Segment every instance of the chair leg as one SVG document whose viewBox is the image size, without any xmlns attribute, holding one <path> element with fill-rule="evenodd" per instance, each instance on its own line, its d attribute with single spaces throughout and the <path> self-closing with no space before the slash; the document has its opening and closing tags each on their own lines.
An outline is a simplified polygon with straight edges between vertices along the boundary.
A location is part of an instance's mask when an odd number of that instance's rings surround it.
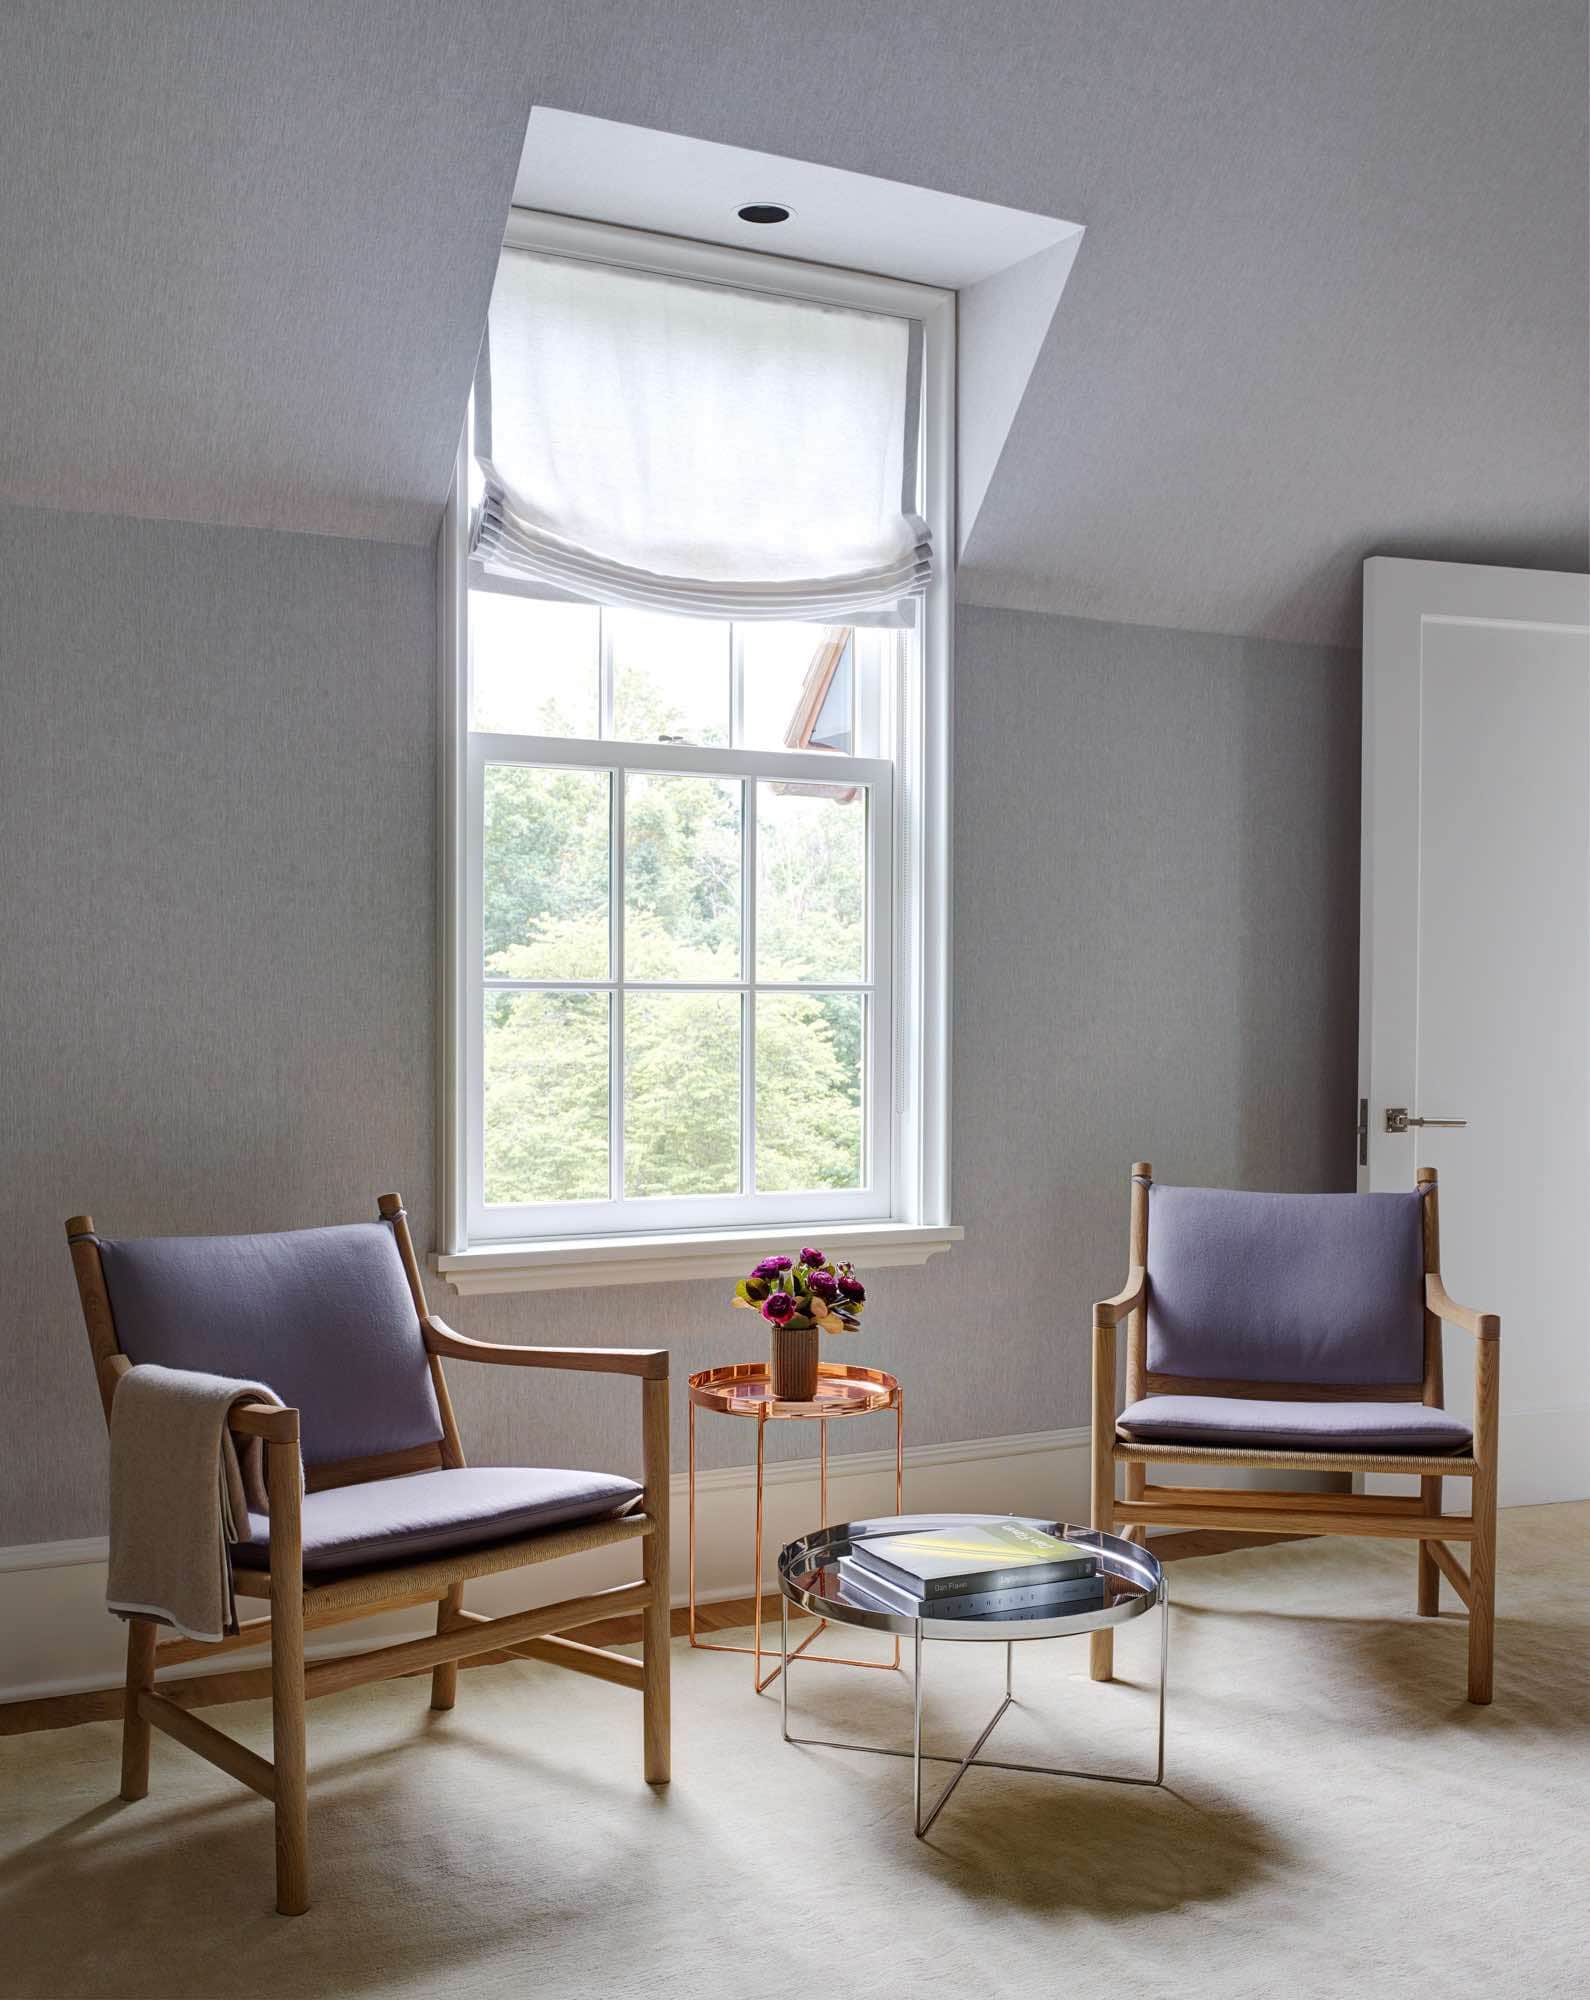
<svg viewBox="0 0 1590 2000">
<path fill-rule="evenodd" d="M 1474 1704 L 1487 1706 L 1493 1699 L 1494 1665 L 1495 1531 L 1493 1494 L 1489 1527 L 1482 1530 L 1477 1508 L 1470 1566 L 1471 1590 L 1468 1643 L 1468 1701 Z"/>
<path fill-rule="evenodd" d="M 1471 1704 L 1486 1705 L 1492 1701 L 1494 1677 L 1494 1631 L 1496 1498 L 1494 1472 L 1475 1476 L 1473 1484 L 1474 1533 L 1470 1554 L 1471 1601 L 1469 1611 L 1467 1698 Z"/>
<path fill-rule="evenodd" d="M 1106 1533 L 1114 1533 L 1114 1469 L 1113 1458 L 1107 1445 L 1101 1457 L 1095 1445 L 1091 1526 Z M 1112 1627 L 1090 1633 L 1089 1670 L 1090 1678 L 1095 1681 L 1110 1681 L 1113 1677 L 1114 1632 Z"/>
<path fill-rule="evenodd" d="M 296 1632 L 272 1632 L 273 1763 L 275 1775 L 275 1846 L 278 1913 L 285 1915 L 301 1914 L 309 1907 L 306 1707 L 305 1703 L 301 1608 Z"/>
<path fill-rule="evenodd" d="M 1439 1570 L 1426 1542 L 1421 1541 L 1418 1546 L 1417 1565 L 1417 1616 L 1432 1617 L 1439 1615 Z"/>
<path fill-rule="evenodd" d="M 1478 1465 L 1471 1487 L 1473 1531 L 1470 1553 L 1471 1588 L 1468 1645 L 1468 1701 L 1477 1705 L 1490 1704 L 1493 1695 L 1494 1611 L 1496 1565 L 1497 1441 L 1499 1394 L 1498 1340 L 1482 1338 L 1476 1342 L 1476 1392 L 1475 1455 Z"/>
<path fill-rule="evenodd" d="M 1095 1326 L 1092 1385 L 1091 1526 L 1096 1530 L 1113 1534 L 1115 1521 L 1115 1468 L 1113 1454 L 1115 1430 L 1115 1344 L 1113 1328 Z M 1090 1633 L 1090 1678 L 1096 1682 L 1113 1679 L 1114 1629 L 1108 1628 Z"/>
<path fill-rule="evenodd" d="M 1113 1678 L 1113 1662 L 1114 1630 L 1108 1629 L 1090 1634 L 1090 1677 L 1095 1680 L 1108 1680 Z M 1140 1523 L 1110 1525 L 1105 1531 L 1120 1534 L 1123 1538 L 1140 1546 L 1146 1545 L 1149 1533 L 1148 1525 Z"/>
<path fill-rule="evenodd" d="M 643 1701 L 644 1777 L 647 1784 L 660 1785 L 671 1782 L 671 1699 L 670 1676 L 671 1635 L 666 1570 L 660 1580 L 652 1573 L 655 1561 L 647 1560 L 647 1581 L 653 1585 L 653 1596 L 643 1615 Z M 647 1536 L 647 1554 L 650 1558 L 651 1537 Z"/>
<path fill-rule="evenodd" d="M 1438 1615 L 1440 1573 L 1427 1542 L 1421 1541 L 1418 1546 L 1417 1569 L 1417 1613 L 1421 1616 L 1432 1617 Z M 1420 1481 L 1422 1511 L 1429 1516 L 1441 1513 L 1443 1482 L 1441 1476 L 1423 1476 Z"/>
<path fill-rule="evenodd" d="M 668 1450 L 669 1446 L 668 1384 L 665 1378 L 643 1382 L 643 1441 L 646 1508 L 653 1526 L 642 1542 L 643 1577 L 651 1592 L 643 1617 L 643 1767 L 646 1784 L 667 1785 L 671 1776 L 671 1650 Z"/>
<path fill-rule="evenodd" d="M 271 1668 L 277 1912 L 284 1915 L 300 1915 L 309 1907 L 306 1709 L 303 1594 L 298 1447 L 295 1441 L 289 1450 L 274 1443 L 267 1447 L 267 1472 L 271 1519 Z"/>
<path fill-rule="evenodd" d="M 432 1711 L 449 1711 L 455 1706 L 459 1673 L 459 1662 L 455 1660 L 439 1664 L 433 1669 L 431 1705 Z M 457 1615 L 462 1606 L 463 1586 L 455 1582 L 438 1604 L 436 1627 L 438 1634 L 447 1631 L 460 1622 Z"/>
<path fill-rule="evenodd" d="M 137 1801 L 147 1796 L 151 1726 L 138 1710 L 139 1695 L 153 1687 L 158 1626 L 155 1620 L 135 1616 L 128 1621 L 128 1635 L 120 1797 L 127 1801 Z"/>
</svg>

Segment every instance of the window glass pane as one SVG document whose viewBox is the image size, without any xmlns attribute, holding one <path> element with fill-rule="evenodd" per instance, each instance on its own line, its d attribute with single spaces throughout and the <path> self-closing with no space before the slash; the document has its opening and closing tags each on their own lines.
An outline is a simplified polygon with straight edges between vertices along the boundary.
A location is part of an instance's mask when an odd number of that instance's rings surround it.
<svg viewBox="0 0 1590 2000">
<path fill-rule="evenodd" d="M 741 781 L 688 776 L 631 774 L 626 783 L 625 873 L 626 877 L 625 967 L 628 978 L 701 981 L 739 978 L 741 963 Z"/>
<path fill-rule="evenodd" d="M 609 1193 L 609 1053 L 610 1005 L 607 993 L 487 992 L 484 1005 L 484 1181 L 486 1202 L 491 1205 L 606 1199 Z"/>
<path fill-rule="evenodd" d="M 487 765 L 484 774 L 483 909 L 484 968 L 487 977 L 531 979 L 606 979 L 609 975 L 610 773 L 512 765 Z"/>
<path fill-rule="evenodd" d="M 630 1197 L 732 1194 L 740 1189 L 741 997 L 734 993 L 630 993 L 625 1000 L 625 1192 Z"/>
<path fill-rule="evenodd" d="M 863 1184 L 863 1098 L 865 998 L 858 994 L 760 994 L 756 1001 L 755 1087 L 756 1091 L 756 1180 L 759 1193 L 858 1188 Z"/>
<path fill-rule="evenodd" d="M 757 786 L 757 979 L 764 981 L 860 981 L 866 977 L 866 789 L 763 781 Z"/>
<path fill-rule="evenodd" d="M 470 659 L 471 727 L 479 731 L 596 738 L 599 734 L 599 613 L 595 607 L 547 602 L 490 591 L 471 590 L 468 595 Z"/>
<path fill-rule="evenodd" d="M 746 622 L 736 629 L 742 657 L 742 743 L 758 749 L 825 748 L 851 754 L 854 750 L 854 647 L 852 630 L 811 624 Z"/>
<path fill-rule="evenodd" d="M 613 733 L 620 740 L 725 745 L 729 740 L 731 666 L 730 625 L 707 620 L 613 609 L 603 614 L 612 652 L 614 716 Z"/>
</svg>

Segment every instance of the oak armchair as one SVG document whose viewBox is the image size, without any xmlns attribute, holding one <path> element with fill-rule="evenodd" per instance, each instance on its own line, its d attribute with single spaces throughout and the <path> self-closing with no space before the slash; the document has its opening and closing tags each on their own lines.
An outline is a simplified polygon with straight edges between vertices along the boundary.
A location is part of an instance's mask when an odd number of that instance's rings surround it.
<svg viewBox="0 0 1590 2000">
<path fill-rule="evenodd" d="M 1129 1276 L 1123 1290 L 1094 1306 L 1092 1380 L 1092 1525 L 1138 1539 L 1153 1525 L 1399 1538 L 1418 1542 L 1417 1612 L 1435 1616 L 1443 1575 L 1468 1609 L 1468 1700 L 1479 1705 L 1492 1700 L 1500 1319 L 1454 1303 L 1441 1281 L 1437 1173 L 1422 1167 L 1410 1194 L 1279 1195 L 1156 1186 L 1147 1162 L 1132 1167 Z M 1418 1494 L 1309 1493 L 1148 1483 L 1149 1469 L 1170 1464 L 1414 1475 Z M 1477 1341 L 1473 1424 L 1443 1409 L 1442 1322 L 1463 1326 Z M 1469 1514 L 1443 1513 L 1443 1481 L 1456 1476 L 1472 1482 Z M 1092 1634 L 1092 1678 L 1109 1679 L 1114 1664 L 1111 1632 Z M 1117 1406 L 1116 1333 L 1127 1325 L 1125 1408 Z M 1448 1544 L 1470 1543 L 1467 1569 Z"/>
<path fill-rule="evenodd" d="M 230 1417 L 234 1434 L 263 1439 L 269 1516 L 251 1515 L 251 1540 L 233 1548 L 234 1591 L 271 1607 L 217 1645 L 160 1638 L 156 1620 L 129 1620 L 121 1795 L 131 1801 L 147 1794 L 150 1728 L 157 1727 L 273 1802 L 278 1911 L 295 1915 L 309 1907 L 305 1699 L 429 1668 L 433 1709 L 454 1706 L 459 1660 L 499 1650 L 556 1664 L 642 1693 L 644 1780 L 661 1785 L 669 1780 L 668 1351 L 500 1346 L 461 1337 L 430 1314 L 400 1196 L 379 1197 L 380 1222 L 249 1237 L 101 1240 L 87 1215 L 65 1225 L 107 1422 L 118 1379 L 139 1361 L 266 1380 L 289 1407 L 241 1404 Z M 587 1371 L 640 1379 L 644 1486 L 612 1474 L 467 1465 L 444 1378 L 442 1360 Z M 269 1643 L 274 1756 L 269 1762 L 157 1691 L 156 1667 Z M 462 1607 L 466 1581 L 624 1541 L 639 1542 L 642 1581 L 490 1619 Z M 429 1602 L 437 1604 L 435 1635 L 305 1664 L 304 1632 Z M 640 1660 L 562 1636 L 599 1620 L 636 1612 L 643 1620 Z"/>
</svg>

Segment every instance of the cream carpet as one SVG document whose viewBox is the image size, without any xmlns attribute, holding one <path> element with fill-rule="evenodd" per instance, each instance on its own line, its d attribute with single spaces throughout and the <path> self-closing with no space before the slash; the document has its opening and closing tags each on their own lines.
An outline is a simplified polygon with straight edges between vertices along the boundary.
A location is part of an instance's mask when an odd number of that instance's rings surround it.
<svg viewBox="0 0 1590 2000">
<path fill-rule="evenodd" d="M 603 1996 L 603 2000 L 940 1994 L 1167 1996 L 1580 1996 L 1590 1993 L 1590 1590 L 1590 1505 L 1513 1510 L 1503 1517 L 1497 1701 L 1487 1710 L 1464 1703 L 1464 1619 L 1417 1620 L 1411 1552 L 1346 1539 L 1275 1546 L 1173 1565 L 1168 1790 L 1160 1792 L 990 1772 L 971 1772 L 924 1844 L 912 1838 L 907 1763 L 782 1746 L 774 1698 L 752 1698 L 744 1659 L 676 1650 L 675 1784 L 656 1798 L 639 1781 L 639 1699 L 534 1663 L 467 1672 L 451 1716 L 429 1717 L 425 1681 L 397 1682 L 318 1703 L 310 1711 L 315 1909 L 296 1921 L 272 1915 L 269 1809 L 158 1735 L 148 1800 L 116 1803 L 117 1731 L 108 1724 L 0 1742 L 0 1992 L 14 2000 L 230 2000 L 230 1996 Z M 1081 1640 L 1017 1649 L 1018 1696 L 989 1753 L 1143 1767 L 1151 1752 L 1154 1620 L 1138 1620 L 1119 1644 L 1120 1684 L 1088 1683 Z M 791 1682 L 798 1728 L 904 1742 L 910 1714 L 905 1678 L 812 1666 Z M 937 1646 L 927 1654 L 932 1747 L 961 1749 L 995 1706 L 1001 1650 Z M 246 1704 L 215 1718 L 268 1753 L 267 1714 Z"/>
</svg>

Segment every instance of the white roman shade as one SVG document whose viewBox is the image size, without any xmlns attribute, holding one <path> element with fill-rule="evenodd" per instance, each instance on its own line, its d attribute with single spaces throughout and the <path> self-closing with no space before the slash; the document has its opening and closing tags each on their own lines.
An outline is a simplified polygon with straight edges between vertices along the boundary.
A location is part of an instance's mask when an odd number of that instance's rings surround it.
<svg viewBox="0 0 1590 2000">
<path fill-rule="evenodd" d="M 475 450 L 484 486 L 471 526 L 471 553 L 484 570 L 592 601 L 720 619 L 906 622 L 932 571 L 929 530 L 916 510 L 921 361 L 920 327 L 910 320 L 506 248 L 500 261 L 476 386 Z"/>
</svg>

